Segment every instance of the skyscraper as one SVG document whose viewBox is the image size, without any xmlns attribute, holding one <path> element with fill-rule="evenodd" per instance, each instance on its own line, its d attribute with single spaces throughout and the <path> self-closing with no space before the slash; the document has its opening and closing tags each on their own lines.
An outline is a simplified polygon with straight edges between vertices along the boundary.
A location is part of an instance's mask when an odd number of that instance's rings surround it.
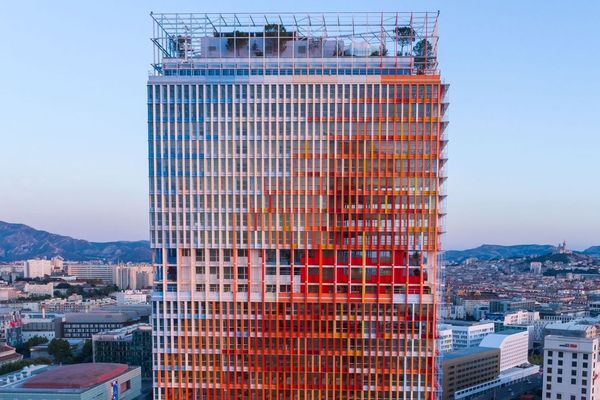
<svg viewBox="0 0 600 400">
<path fill-rule="evenodd" d="M 437 256 L 442 229 L 446 94 L 437 66 L 437 13 L 219 14 L 153 14 L 154 63 L 148 86 L 150 205 L 151 244 L 155 263 L 153 376 L 156 399 L 428 399 L 436 398 L 436 322 Z"/>
</svg>

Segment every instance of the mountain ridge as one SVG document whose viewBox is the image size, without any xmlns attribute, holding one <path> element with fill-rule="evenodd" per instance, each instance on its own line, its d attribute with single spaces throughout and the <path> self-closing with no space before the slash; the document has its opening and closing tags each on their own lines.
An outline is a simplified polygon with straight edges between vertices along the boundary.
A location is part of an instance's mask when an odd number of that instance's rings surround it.
<svg viewBox="0 0 600 400">
<path fill-rule="evenodd" d="M 93 242 L 39 230 L 23 224 L 0 221 L 0 262 L 9 262 L 37 258 L 60 256 L 68 260 L 87 261 L 96 260 L 110 262 L 150 262 L 151 254 L 148 240 L 132 241 Z M 506 245 L 483 244 L 474 248 L 462 250 L 448 250 L 444 252 L 444 259 L 449 262 L 460 262 L 473 257 L 482 260 L 488 260 L 504 258 L 543 256 L 552 252 L 557 247 L 547 244 L 528 244 Z M 592 246 L 587 249 L 576 253 L 600 257 L 600 246 Z"/>
<path fill-rule="evenodd" d="M 0 221 L 0 262 L 7 262 L 38 258 L 60 256 L 68 260 L 86 261 L 125 262 L 150 262 L 151 256 L 149 242 L 144 240 L 132 241 L 93 242 L 39 230 L 23 224 Z"/>
<path fill-rule="evenodd" d="M 546 244 L 532 244 L 502 245 L 484 244 L 474 248 L 462 250 L 448 250 L 444 252 L 444 259 L 449 262 L 462 262 L 469 258 L 476 258 L 480 260 L 487 260 L 526 257 L 544 256 L 553 252 L 557 246 Z M 581 251 L 575 251 L 572 253 L 583 254 L 590 256 L 600 256 L 600 246 L 593 246 Z"/>
</svg>

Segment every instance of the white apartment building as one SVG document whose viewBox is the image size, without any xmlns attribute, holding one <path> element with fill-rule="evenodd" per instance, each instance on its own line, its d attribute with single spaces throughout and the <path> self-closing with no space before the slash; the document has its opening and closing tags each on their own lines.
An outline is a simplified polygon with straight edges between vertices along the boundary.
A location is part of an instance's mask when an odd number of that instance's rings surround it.
<svg viewBox="0 0 600 400">
<path fill-rule="evenodd" d="M 53 264 L 52 260 L 38 259 L 34 259 L 25 261 L 24 266 L 24 278 L 42 278 L 46 275 L 51 275 L 52 273 L 54 264 Z"/>
<path fill-rule="evenodd" d="M 481 340 L 480 347 L 500 348 L 500 370 L 501 372 L 511 368 L 519 366 L 524 364 L 528 364 L 528 353 L 529 335 L 528 331 L 512 330 L 507 330 L 487 335 Z"/>
<path fill-rule="evenodd" d="M 598 376 L 600 372 L 600 362 L 598 362 L 598 347 L 599 341 L 598 337 L 579 337 L 551 335 L 545 337 L 544 344 L 543 399 L 572 400 L 595 400 L 600 399 L 600 380 Z"/>
<path fill-rule="evenodd" d="M 136 290 L 153 287 L 153 266 L 148 264 L 136 264 L 132 265 L 128 264 L 119 264 L 114 266 L 113 265 L 114 277 L 114 282 L 120 289 L 125 290 L 127 289 Z"/>
<path fill-rule="evenodd" d="M 540 319 L 539 312 L 537 311 L 532 312 L 524 310 L 520 310 L 518 311 L 512 312 L 505 314 L 504 319 L 504 325 L 532 325 L 536 321 Z"/>
<path fill-rule="evenodd" d="M 149 293 L 147 292 L 136 290 L 127 290 L 116 293 L 117 305 L 134 304 L 139 304 L 148 303 Z"/>
<path fill-rule="evenodd" d="M 54 290 L 55 282 L 50 282 L 46 284 L 36 284 L 26 283 L 22 290 L 30 296 L 49 296 L 54 297 Z"/>
<path fill-rule="evenodd" d="M 495 326 L 493 322 L 473 322 L 454 321 L 450 324 L 452 331 L 453 349 L 456 350 L 480 345 L 483 338 L 489 334 L 494 333 L 495 329 Z"/>
<path fill-rule="evenodd" d="M 108 264 L 67 264 L 67 271 L 68 275 L 72 275 L 76 277 L 81 280 L 100 280 L 105 283 L 110 284 L 114 283 L 114 276 L 113 271 L 114 265 Z"/>
<path fill-rule="evenodd" d="M 21 292 L 15 288 L 7 285 L 1 285 L 0 288 L 0 301 L 4 301 L 13 300 L 19 298 Z"/>
<path fill-rule="evenodd" d="M 437 331 L 438 335 L 438 349 L 442 352 L 449 352 L 453 350 L 453 333 L 451 325 L 444 324 L 440 324 Z"/>
</svg>

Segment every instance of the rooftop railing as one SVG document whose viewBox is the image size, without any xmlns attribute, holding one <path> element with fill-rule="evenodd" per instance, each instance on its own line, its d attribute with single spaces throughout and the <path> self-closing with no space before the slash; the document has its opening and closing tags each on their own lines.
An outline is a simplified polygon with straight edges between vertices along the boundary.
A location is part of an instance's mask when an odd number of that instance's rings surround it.
<svg viewBox="0 0 600 400">
<path fill-rule="evenodd" d="M 422 73 L 437 69 L 437 24 L 438 12 L 421 12 L 417 13 L 354 13 L 292 14 L 150 14 L 153 20 L 154 68 L 159 68 L 167 60 L 185 63 L 211 59 L 264 60 L 286 60 L 294 63 L 302 60 L 327 59 L 378 59 L 390 65 L 389 60 L 394 60 L 396 66 L 410 64 L 412 70 Z"/>
</svg>

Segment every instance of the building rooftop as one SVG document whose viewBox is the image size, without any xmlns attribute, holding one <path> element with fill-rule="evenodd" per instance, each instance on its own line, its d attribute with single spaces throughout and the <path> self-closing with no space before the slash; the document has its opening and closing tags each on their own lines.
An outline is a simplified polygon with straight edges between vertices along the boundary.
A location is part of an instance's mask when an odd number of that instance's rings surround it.
<svg viewBox="0 0 600 400">
<path fill-rule="evenodd" d="M 127 322 L 131 320 L 131 316 L 127 313 L 123 312 L 100 312 L 92 311 L 94 312 L 82 313 L 66 313 L 64 319 L 66 323 L 105 323 L 109 322 L 114 323 L 123 323 Z"/>
<path fill-rule="evenodd" d="M 454 320 L 445 320 L 444 319 L 443 324 L 450 325 L 454 327 L 457 326 L 469 327 L 474 326 L 493 324 L 495 322 L 493 321 L 489 321 L 485 320 L 479 321 Z"/>
<path fill-rule="evenodd" d="M 92 341 L 109 341 L 126 340 L 131 340 L 133 332 L 138 331 L 147 331 L 151 332 L 152 328 L 150 324 L 142 323 L 136 324 L 113 330 L 99 333 L 92 335 Z"/>
<path fill-rule="evenodd" d="M 31 377 L 21 384 L 20 387 L 31 389 L 82 389 L 89 388 L 110 380 L 126 372 L 129 368 L 126 364 L 106 363 L 85 363 L 83 364 L 77 364 L 61 366 L 49 369 Z"/>
<path fill-rule="evenodd" d="M 498 349 L 494 348 L 477 346 L 478 347 L 471 347 L 453 351 L 444 353 L 441 355 L 442 360 L 448 360 L 470 356 L 476 354 L 481 354 L 489 352 L 498 352 Z"/>
<path fill-rule="evenodd" d="M 173 59 L 192 64 L 198 61 L 229 59 L 256 61 L 268 59 L 301 61 L 311 59 L 373 58 L 377 59 L 410 60 L 410 68 L 425 70 L 435 70 L 437 66 L 436 58 L 438 37 L 437 24 L 439 11 L 432 12 L 312 13 L 233 13 L 213 14 L 197 13 L 150 13 L 153 20 L 154 68 L 160 74 L 164 60 Z"/>
<path fill-rule="evenodd" d="M 529 332 L 525 330 L 508 329 L 510 330 L 506 330 L 494 333 L 490 333 L 483 338 L 480 344 L 481 346 L 488 347 L 499 348 L 509 337 L 513 335 L 520 334 L 528 338 Z"/>
</svg>

